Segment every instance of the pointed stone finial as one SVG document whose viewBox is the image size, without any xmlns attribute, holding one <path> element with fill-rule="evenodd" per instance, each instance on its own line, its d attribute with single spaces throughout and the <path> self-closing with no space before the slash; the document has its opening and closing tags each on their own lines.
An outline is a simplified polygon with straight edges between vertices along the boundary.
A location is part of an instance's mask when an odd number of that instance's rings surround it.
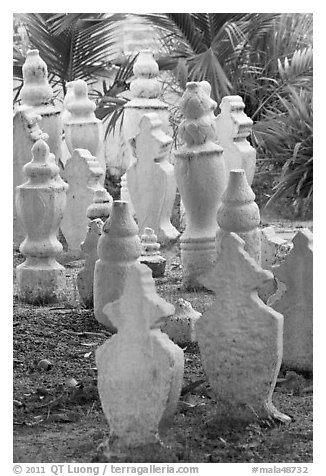
<svg viewBox="0 0 326 476">
<path fill-rule="evenodd" d="M 80 79 L 73 82 L 73 94 L 70 99 L 68 103 L 67 108 L 71 114 L 71 121 L 87 121 L 96 119 L 94 112 L 96 108 L 96 104 L 88 98 L 88 90 L 87 83 L 83 80 Z"/>
<path fill-rule="evenodd" d="M 107 190 L 103 188 L 104 189 L 99 189 L 94 192 L 93 203 L 87 208 L 87 212 L 86 214 L 89 219 L 92 220 L 99 218 L 104 222 L 109 218 L 112 207 L 113 201 L 112 197 Z"/>
<path fill-rule="evenodd" d="M 16 208 L 27 236 L 19 248 L 27 260 L 16 268 L 16 275 L 18 286 L 18 297 L 23 301 L 34 304 L 42 304 L 56 301 L 63 298 L 65 289 L 65 269 L 55 259 L 56 255 L 62 250 L 62 246 L 57 239 L 57 235 L 65 206 L 67 184 L 59 177 L 59 167 L 55 164 L 54 155 L 50 153 L 49 148 L 45 141 L 41 139 L 34 144 L 32 151 L 32 161 L 25 165 L 23 170 L 28 179 L 26 183 L 17 187 L 16 196 Z"/>
<path fill-rule="evenodd" d="M 286 290 L 284 294 L 276 299 L 270 298 L 271 305 L 275 310 L 284 314 L 283 355 L 283 366 L 296 370 L 313 371 L 313 236 L 309 229 L 303 229 L 298 231 L 293 240 L 293 248 L 282 263 L 278 267 L 274 266 L 273 270 L 276 278 L 286 285 Z"/>
<path fill-rule="evenodd" d="M 142 251 L 138 262 L 145 264 L 152 270 L 152 274 L 153 278 L 160 277 L 164 275 L 166 263 L 166 259 L 160 255 L 160 245 L 157 241 L 157 237 L 155 234 L 153 229 L 147 227 L 144 231 L 143 235 L 141 235 L 141 239 Z"/>
<path fill-rule="evenodd" d="M 92 156 L 88 150 L 82 149 L 75 149 L 72 156 L 67 160 L 65 170 L 65 178 L 69 185 L 69 189 L 67 195 L 67 204 L 61 228 L 67 242 L 69 251 L 76 253 L 80 253 L 80 245 L 84 238 L 88 223 L 86 212 L 89 206 L 93 203 L 94 193 L 98 190 L 104 189 L 100 184 L 100 179 L 104 174 L 96 157 Z"/>
<path fill-rule="evenodd" d="M 215 237 L 217 228 L 216 215 L 221 198 L 226 186 L 226 180 L 225 169 L 221 147 L 214 143 L 215 131 L 213 111 L 217 104 L 207 94 L 209 89 L 207 84 L 191 82 L 187 84 L 187 88 L 182 98 L 180 106 L 185 118 L 179 126 L 180 135 L 185 144 L 175 152 L 175 163 L 174 168 L 178 187 L 186 212 L 186 228 L 181 239 L 181 256 L 183 267 L 183 283 L 186 288 L 193 289 L 201 287 L 198 280 L 198 276 L 207 271 L 214 261 L 216 256 Z"/>
<path fill-rule="evenodd" d="M 128 203 L 119 200 L 113 202 L 111 213 L 109 218 L 103 226 L 102 233 L 98 243 L 98 253 L 99 259 L 96 263 L 94 277 L 94 311 L 96 319 L 108 328 L 112 332 L 116 332 L 116 328 L 107 312 L 103 314 L 103 309 L 106 304 L 114 301 L 120 298 L 124 290 L 127 273 L 130 266 L 136 263 L 141 253 L 141 243 L 138 233 L 138 228 L 130 213 Z"/>
<path fill-rule="evenodd" d="M 214 267 L 207 276 L 201 278 L 207 288 L 215 292 L 214 303 L 195 324 L 197 337 L 203 366 L 208 376 L 210 384 L 216 396 L 220 411 L 241 418 L 246 413 L 253 418 L 262 417 L 272 417 L 285 422 L 291 419 L 278 411 L 272 403 L 272 396 L 282 360 L 282 348 L 283 316 L 264 304 L 258 297 L 258 288 L 272 277 L 272 273 L 261 268 L 244 249 L 245 242 L 233 232 L 224 235 L 221 245 L 221 250 Z"/>
<path fill-rule="evenodd" d="M 135 78 L 130 85 L 130 89 L 131 93 L 134 98 L 146 98 L 150 99 L 157 98 L 160 94 L 161 90 L 160 85 L 157 78 L 159 72 L 159 68 L 157 63 L 154 58 L 153 52 L 150 50 L 141 50 L 135 62 L 133 67 L 133 71 Z"/>
<path fill-rule="evenodd" d="M 199 318 L 202 314 L 194 310 L 191 303 L 179 297 L 175 305 L 175 315 L 168 317 L 160 327 L 162 331 L 166 333 L 173 342 L 177 344 L 182 345 L 197 341 L 195 329 L 195 324 Z"/>
<path fill-rule="evenodd" d="M 93 308 L 94 302 L 93 296 L 94 292 L 94 274 L 95 264 L 98 258 L 97 247 L 98 241 L 102 231 L 103 223 L 101 219 L 98 218 L 93 220 L 89 223 L 85 240 L 81 244 L 81 250 L 86 257 L 84 267 L 79 272 L 77 276 L 77 283 L 80 300 L 86 308 Z"/>
<path fill-rule="evenodd" d="M 138 262 L 129 268 L 122 295 L 118 301 L 105 305 L 104 312 L 118 329 L 117 335 L 110 339 L 96 351 L 96 363 L 98 371 L 98 386 L 101 403 L 110 427 L 110 440 L 113 440 L 116 448 L 138 447 L 159 442 L 159 429 L 166 421 L 170 420 L 176 409 L 181 390 L 183 373 L 183 351 L 158 329 L 158 321 L 174 313 L 174 307 L 157 295 L 150 270 Z"/>
<path fill-rule="evenodd" d="M 48 73 L 46 64 L 39 55 L 39 49 L 27 50 L 26 60 L 22 68 L 23 76 L 23 81 L 24 83 L 20 95 L 21 101 L 23 105 L 32 106 L 39 106 L 51 103 L 53 96 L 53 91 L 48 81 Z"/>
<path fill-rule="evenodd" d="M 260 231 L 258 227 L 260 223 L 260 215 L 258 206 L 255 202 L 255 195 L 248 183 L 243 169 L 237 169 L 230 172 L 228 185 L 222 197 L 222 202 L 217 212 L 217 222 L 220 228 L 217 234 L 217 247 L 219 250 L 219 244 L 225 234 L 233 232 L 239 235 L 245 242 L 245 249 L 249 254 L 259 265 L 261 261 L 261 242 Z"/>
<path fill-rule="evenodd" d="M 217 117 L 215 121 L 216 129 L 216 136 L 218 143 L 222 146 L 227 174 L 233 169 L 244 169 L 246 174 L 247 182 L 251 185 L 254 177 L 256 162 L 256 150 L 252 147 L 247 139 L 251 132 L 253 122 L 244 112 L 245 104 L 240 96 L 224 96 L 220 105 L 221 112 Z"/>
<path fill-rule="evenodd" d="M 179 233 L 170 221 L 176 193 L 176 183 L 174 175 L 174 166 L 168 161 L 168 156 L 172 143 L 172 138 L 162 131 L 162 123 L 159 117 L 156 113 L 145 114 L 140 123 L 140 130 L 134 140 L 134 148 L 137 161 L 131 166 L 127 172 L 128 187 L 130 195 L 139 225 L 140 233 L 142 233 L 146 227 L 152 228 L 157 235 L 158 241 L 162 244 L 167 244 L 169 241 L 174 240 L 178 237 Z"/>
</svg>

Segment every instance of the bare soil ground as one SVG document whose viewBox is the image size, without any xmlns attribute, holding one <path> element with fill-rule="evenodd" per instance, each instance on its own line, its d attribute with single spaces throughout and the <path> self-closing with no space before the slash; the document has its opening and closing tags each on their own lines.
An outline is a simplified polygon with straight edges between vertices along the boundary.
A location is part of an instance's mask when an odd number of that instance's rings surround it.
<svg viewBox="0 0 326 476">
<path fill-rule="evenodd" d="M 40 307 L 19 303 L 14 295 L 14 462 L 35 463 L 66 462 L 90 463 L 104 460 L 100 447 L 109 435 L 109 427 L 102 410 L 97 390 L 97 375 L 94 356 L 95 348 L 111 337 L 106 328 L 96 321 L 92 310 L 85 309 L 79 304 L 76 283 L 76 274 L 82 265 L 82 261 L 67 262 L 67 257 L 63 254 L 60 259 L 66 266 L 68 279 L 67 302 Z M 216 416 L 216 403 L 203 370 L 197 345 L 192 344 L 185 347 L 185 371 L 182 396 L 172 426 L 161 439 L 168 451 L 162 456 L 124 455 L 123 460 L 117 457 L 115 461 L 134 462 L 183 462 L 187 463 L 224 462 L 296 462 L 307 463 L 312 461 L 312 381 L 309 375 L 287 374 L 283 368 L 274 395 L 274 402 L 277 408 L 292 417 L 292 422 L 286 425 L 268 421 L 239 422 L 226 415 L 219 421 Z M 195 310 L 202 312 L 212 303 L 213 295 L 205 292 L 188 293 L 182 290 L 179 252 L 175 249 L 167 252 L 168 263 L 165 278 L 156 279 L 157 292 L 168 301 L 174 303 L 181 297 L 191 302 Z M 15 251 L 14 266 L 23 261 L 23 257 Z M 43 358 L 50 362 L 41 364 Z"/>
</svg>

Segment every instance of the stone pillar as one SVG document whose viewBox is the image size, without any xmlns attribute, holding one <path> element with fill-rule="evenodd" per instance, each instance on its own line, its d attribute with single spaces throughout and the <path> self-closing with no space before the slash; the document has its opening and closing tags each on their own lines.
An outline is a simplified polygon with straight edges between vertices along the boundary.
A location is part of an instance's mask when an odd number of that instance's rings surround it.
<svg viewBox="0 0 326 476">
<path fill-rule="evenodd" d="M 230 414 L 234 418 L 254 419 L 271 417 L 285 422 L 291 419 L 277 410 L 272 403 L 272 396 L 282 361 L 282 348 L 283 316 L 264 304 L 258 297 L 258 288 L 272 278 L 272 273 L 263 269 L 246 253 L 244 241 L 234 233 L 226 233 L 221 244 L 221 250 L 214 267 L 206 276 L 200 278 L 205 286 L 215 292 L 215 300 L 211 308 L 204 312 L 195 325 L 202 363 L 212 388 L 217 398 L 218 411 L 222 417 Z"/>
<path fill-rule="evenodd" d="M 82 149 L 75 149 L 72 156 L 67 161 L 65 169 L 65 178 L 69 185 L 69 189 L 67 195 L 67 204 L 61 227 L 63 233 L 68 245 L 68 251 L 74 253 L 80 254 L 80 244 L 84 239 L 88 223 L 86 212 L 89 206 L 93 203 L 94 193 L 98 190 L 104 190 L 100 183 L 100 178 L 103 177 L 103 171 L 96 157 L 92 156 L 88 150 Z"/>
<path fill-rule="evenodd" d="M 89 223 L 85 240 L 81 244 L 81 249 L 85 257 L 85 263 L 83 268 L 79 272 L 77 276 L 77 285 L 81 303 L 87 308 L 93 308 L 94 302 L 93 296 L 94 292 L 94 274 L 95 264 L 98 258 L 97 247 L 98 241 L 101 234 L 103 223 L 101 219 L 97 218 L 90 221 Z"/>
<path fill-rule="evenodd" d="M 130 85 L 130 91 L 133 98 L 124 105 L 123 132 L 126 142 L 129 146 L 129 141 L 139 133 L 139 128 L 140 122 L 144 115 L 153 112 L 157 113 L 162 123 L 162 128 L 165 133 L 169 133 L 169 116 L 168 105 L 159 99 L 161 91 L 160 83 L 157 78 L 159 71 L 158 65 L 151 50 L 141 50 L 133 67 L 133 71 L 135 78 Z M 130 202 L 127 181 L 123 178 L 121 184 L 121 199 Z M 125 161 L 127 169 L 138 159 L 133 154 L 132 149 L 129 147 L 129 160 L 125 156 Z M 134 214 L 133 205 L 131 205 L 131 213 Z"/>
<path fill-rule="evenodd" d="M 164 275 L 166 263 L 166 259 L 161 255 L 160 251 L 160 245 L 157 241 L 157 237 L 155 234 L 153 229 L 149 228 L 145 228 L 144 233 L 141 237 L 142 252 L 138 262 L 145 264 L 152 270 L 152 274 L 153 278 L 160 277 Z"/>
<path fill-rule="evenodd" d="M 138 233 L 138 228 L 130 213 L 128 203 L 123 201 L 114 201 L 110 217 L 103 226 L 102 233 L 98 243 L 98 254 L 99 258 L 95 265 L 94 280 L 94 308 L 95 318 L 112 332 L 116 332 L 116 328 L 108 312 L 104 313 L 103 309 L 106 304 L 118 300 L 121 296 L 124 290 L 127 273 L 130 267 L 136 263 L 141 253 L 141 243 Z"/>
<path fill-rule="evenodd" d="M 222 155 L 223 149 L 215 143 L 215 130 L 213 114 L 216 104 L 208 94 L 207 84 L 192 82 L 187 84 L 187 88 L 181 100 L 181 109 L 185 117 L 179 127 L 180 135 L 185 144 L 175 152 L 175 163 L 174 167 L 177 184 L 186 212 L 186 228 L 181 238 L 181 256 L 183 268 L 183 283 L 188 289 L 201 287 L 197 279 L 199 275 L 207 271 L 216 258 L 215 238 L 217 228 L 216 215 L 222 194 L 226 186 L 225 166 Z"/>
<path fill-rule="evenodd" d="M 274 299 L 271 296 L 271 305 L 275 310 L 284 313 L 283 356 L 283 365 L 287 368 L 302 371 L 308 371 L 312 372 L 313 368 L 313 236 L 309 229 L 303 229 L 296 234 L 293 240 L 293 248 L 282 263 L 278 267 L 274 266 L 273 270 L 276 278 L 286 285 L 285 293 L 281 296 Z"/>
<path fill-rule="evenodd" d="M 237 169 L 230 172 L 228 185 L 222 197 L 222 202 L 217 213 L 217 222 L 220 228 L 217 233 L 217 251 L 219 251 L 220 243 L 224 235 L 233 232 L 240 236 L 245 241 L 245 249 L 252 258 L 259 264 L 261 263 L 261 238 L 259 226 L 260 222 L 260 215 L 258 206 L 254 201 L 255 195 L 248 183 L 243 169 Z"/>
<path fill-rule="evenodd" d="M 65 291 L 65 269 L 55 259 L 56 255 L 62 250 L 62 246 L 57 239 L 57 235 L 65 206 L 67 184 L 59 177 L 59 167 L 55 164 L 54 155 L 50 154 L 48 145 L 42 140 L 37 140 L 32 149 L 33 160 L 25 165 L 23 170 L 28 178 L 27 182 L 17 187 L 16 202 L 17 212 L 23 224 L 27 236 L 19 248 L 27 260 L 16 268 L 16 275 L 18 286 L 18 296 L 20 300 L 33 304 L 41 305 L 63 299 Z"/>
<path fill-rule="evenodd" d="M 179 233 L 170 221 L 176 193 L 176 184 L 173 165 L 168 161 L 168 155 L 171 148 L 172 139 L 161 130 L 162 123 L 159 117 L 156 113 L 145 114 L 139 125 L 140 130 L 134 140 L 134 150 L 137 161 L 133 163 L 127 172 L 128 188 L 135 212 L 140 232 L 142 234 L 145 228 L 152 228 L 155 232 L 160 243 L 164 245 L 174 240 L 178 237 Z"/>
<path fill-rule="evenodd" d="M 181 392 L 184 362 L 183 351 L 158 329 L 159 321 L 174 313 L 174 307 L 157 295 L 151 272 L 147 266 L 137 263 L 129 269 L 121 298 L 104 306 L 104 312 L 118 330 L 117 334 L 103 344 L 96 352 L 96 363 L 98 371 L 98 386 L 101 403 L 110 427 L 110 450 L 115 450 L 142 447 L 159 443 L 159 429 L 170 421 L 176 410 L 179 397 Z"/>
<path fill-rule="evenodd" d="M 218 143 L 223 149 L 223 154 L 227 175 L 233 169 L 244 169 L 246 174 L 247 182 L 251 185 L 254 177 L 256 162 L 256 150 L 250 144 L 247 138 L 250 135 L 253 122 L 244 112 L 245 104 L 240 96 L 224 96 L 220 104 L 221 113 L 215 118 L 216 130 L 216 136 Z"/>
<path fill-rule="evenodd" d="M 106 166 L 104 156 L 101 150 L 103 145 L 103 125 L 101 120 L 96 117 L 94 112 L 96 108 L 96 104 L 88 98 L 87 83 L 81 79 L 74 81 L 73 87 L 73 95 L 68 102 L 67 107 L 70 114 L 65 120 L 65 140 L 71 155 L 75 149 L 79 148 L 88 150 L 92 155 L 96 157 L 103 171 L 103 175 L 100 181 L 103 186 L 106 170 Z"/>
<path fill-rule="evenodd" d="M 13 203 L 14 205 L 16 187 L 24 182 L 25 178 L 22 170 L 24 165 L 32 159 L 31 150 L 36 141 L 39 139 L 47 140 L 50 150 L 55 156 L 55 160 L 57 164 L 61 158 L 61 144 L 62 140 L 61 109 L 53 105 L 53 92 L 51 87 L 48 82 L 46 63 L 40 58 L 38 50 L 28 50 L 26 60 L 23 66 L 23 85 L 20 96 L 21 101 L 21 105 L 15 107 L 13 119 Z M 15 206 L 13 210 L 14 232 L 14 243 L 18 246 L 21 242 L 24 236 L 23 228 L 17 216 Z"/>
</svg>

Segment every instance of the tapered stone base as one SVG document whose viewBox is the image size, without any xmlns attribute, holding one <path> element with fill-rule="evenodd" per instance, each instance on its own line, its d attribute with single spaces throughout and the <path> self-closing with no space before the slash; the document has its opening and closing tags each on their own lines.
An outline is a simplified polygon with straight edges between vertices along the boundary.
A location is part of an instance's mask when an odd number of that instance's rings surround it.
<svg viewBox="0 0 326 476">
<path fill-rule="evenodd" d="M 65 268 L 54 259 L 49 262 L 40 264 L 29 264 L 27 260 L 16 268 L 16 276 L 18 288 L 18 299 L 24 302 L 36 305 L 41 305 L 60 301 L 65 298 L 66 281 Z"/>
<path fill-rule="evenodd" d="M 183 269 L 183 278 L 182 282 L 185 289 L 192 290 L 205 289 L 205 286 L 198 281 L 199 276 L 205 274 L 213 265 L 216 259 L 216 249 L 215 236 L 211 237 L 199 238 L 187 238 L 185 239 L 181 238 L 181 258 Z"/>
</svg>

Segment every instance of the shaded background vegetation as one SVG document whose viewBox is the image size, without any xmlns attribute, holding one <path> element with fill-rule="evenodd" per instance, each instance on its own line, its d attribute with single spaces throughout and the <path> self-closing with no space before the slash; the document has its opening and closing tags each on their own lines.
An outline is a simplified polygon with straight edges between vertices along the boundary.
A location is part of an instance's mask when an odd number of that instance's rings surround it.
<svg viewBox="0 0 326 476">
<path fill-rule="evenodd" d="M 308 13 L 164 13 L 141 15 L 142 21 L 155 27 L 157 42 L 156 58 L 164 75 L 164 92 L 169 91 L 181 96 L 188 81 L 208 80 L 212 87 L 212 97 L 219 103 L 223 95 L 238 94 L 244 98 L 247 115 L 253 119 L 254 125 L 251 140 L 257 151 L 257 171 L 253 187 L 260 205 L 275 202 L 284 212 L 284 202 L 290 214 L 303 215 L 312 213 L 313 181 L 313 127 L 312 123 L 313 29 L 313 16 Z M 102 89 L 93 91 L 97 106 L 96 115 L 108 123 L 108 132 L 114 128 L 128 98 L 122 94 L 129 89 L 135 55 L 125 56 L 119 47 L 119 30 L 127 18 L 127 14 L 64 14 L 41 14 L 32 13 L 14 15 L 14 29 L 16 33 L 14 44 L 14 79 L 21 80 L 22 76 L 21 69 L 28 47 L 39 49 L 40 55 L 47 63 L 50 81 L 58 98 L 66 89 L 66 82 L 80 78 L 85 79 L 91 86 L 99 77 L 103 78 Z M 176 140 L 180 113 L 175 105 L 171 105 L 171 122 Z M 15 102 L 19 99 L 19 84 L 15 96 Z"/>
</svg>

